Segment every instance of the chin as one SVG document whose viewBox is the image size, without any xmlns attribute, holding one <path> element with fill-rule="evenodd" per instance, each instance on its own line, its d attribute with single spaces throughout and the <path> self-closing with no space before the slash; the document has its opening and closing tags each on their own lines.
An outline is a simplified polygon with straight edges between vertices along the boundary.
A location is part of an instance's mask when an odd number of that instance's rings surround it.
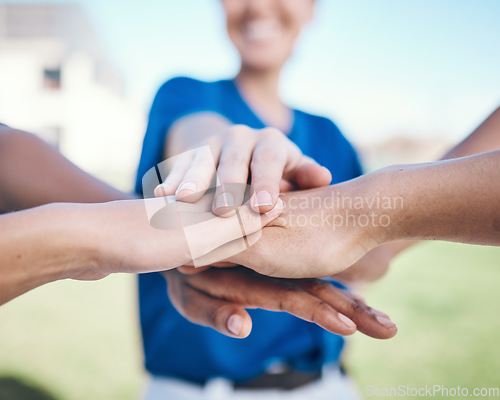
<svg viewBox="0 0 500 400">
<path fill-rule="evenodd" d="M 259 52 L 259 54 L 245 55 L 241 57 L 242 65 L 250 69 L 255 70 L 272 70 L 279 69 L 283 66 L 286 61 L 288 57 L 281 57 L 274 52 L 270 51 L 269 52 Z"/>
</svg>

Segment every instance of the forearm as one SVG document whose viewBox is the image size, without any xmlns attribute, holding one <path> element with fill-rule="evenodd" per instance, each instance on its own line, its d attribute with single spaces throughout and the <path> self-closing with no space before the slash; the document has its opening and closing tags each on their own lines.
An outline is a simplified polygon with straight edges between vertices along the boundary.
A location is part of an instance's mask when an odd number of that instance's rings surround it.
<svg viewBox="0 0 500 400">
<path fill-rule="evenodd" d="M 87 174 L 65 158 L 56 150 L 31 134 L 7 128 L 0 128 L 0 211 L 7 211 L 19 210 L 53 202 L 104 202 L 121 199 L 131 198 L 131 195 L 119 191 Z"/>
<path fill-rule="evenodd" d="M 467 137 L 443 156 L 443 159 L 448 159 L 462 157 L 500 149 L 500 106 L 477 128 Z"/>
<path fill-rule="evenodd" d="M 284 211 L 280 218 L 264 228 L 262 237 L 255 245 L 227 260 L 251 268 L 262 274 L 279 277 L 320 277 L 338 274 L 360 260 L 368 253 L 386 243 L 395 243 L 394 248 L 402 247 L 398 241 L 417 240 L 441 240 L 484 245 L 500 245 L 500 182 L 498 175 L 500 168 L 500 150 L 475 156 L 426 164 L 389 167 L 343 183 L 324 188 L 283 194 Z M 388 257 L 384 250 L 380 259 L 385 263 Z M 365 267 L 370 268 L 369 260 L 365 259 Z M 384 272 L 379 269 L 374 276 Z"/>
<path fill-rule="evenodd" d="M 419 241 L 400 241 L 387 243 L 380 247 L 373 250 L 357 263 L 350 268 L 341 273 L 341 278 L 350 282 L 359 281 L 369 281 L 377 279 L 385 273 L 389 266 L 390 260 L 398 254 Z M 498 108 L 475 130 L 466 138 L 444 155 L 442 159 L 452 159 L 485 152 L 500 149 L 500 108 Z"/>
<path fill-rule="evenodd" d="M 383 242 L 397 240 L 443 240 L 473 244 L 500 245 L 500 150 L 454 160 L 411 166 L 390 167 L 375 173 L 374 178 L 380 183 L 379 190 L 392 199 L 401 198 L 403 206 L 390 210 L 391 222 L 387 228 L 377 228 Z"/>
<path fill-rule="evenodd" d="M 85 222 L 89 220 L 85 215 L 76 213 L 74 209 L 60 206 L 49 205 L 25 211 L 0 216 L 0 277 L 0 305 L 34 288 L 53 281 L 61 279 L 75 277 L 84 272 L 94 270 L 96 262 L 97 247 L 93 242 L 92 236 L 86 234 Z"/>
<path fill-rule="evenodd" d="M 500 149 L 500 106 L 477 128 L 467 137 L 443 156 L 442 160 L 457 158 L 485 152 Z M 383 246 L 383 249 L 374 249 L 373 253 L 383 254 L 388 261 L 386 262 L 380 262 L 379 257 L 372 257 L 370 253 L 365 257 L 368 262 L 361 262 L 357 263 L 343 273 L 347 278 L 356 280 L 360 279 L 365 281 L 380 277 L 388 268 L 390 260 L 395 256 L 418 241 L 401 241 L 388 243 Z M 376 266 L 377 272 L 372 271 L 374 263 Z"/>
<path fill-rule="evenodd" d="M 208 195 L 204 200 L 196 204 L 177 202 L 166 203 L 165 199 L 130 200 L 93 204 L 53 204 L 0 216 L 0 304 L 36 287 L 52 281 L 68 278 L 83 280 L 99 279 L 111 273 L 145 273 L 162 271 L 188 264 L 227 243 L 245 245 L 244 232 L 248 235 L 259 232 L 264 225 L 277 217 L 281 211 L 281 205 L 263 215 L 253 212 L 247 205 L 238 208 L 238 215 L 226 218 L 213 217 L 210 207 L 211 199 Z"/>
</svg>

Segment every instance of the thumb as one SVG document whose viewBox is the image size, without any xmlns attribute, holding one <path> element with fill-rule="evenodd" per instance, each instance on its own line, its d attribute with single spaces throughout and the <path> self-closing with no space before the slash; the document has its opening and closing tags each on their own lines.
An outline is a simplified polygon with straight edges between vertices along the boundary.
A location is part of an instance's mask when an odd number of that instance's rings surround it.
<svg viewBox="0 0 500 400">
<path fill-rule="evenodd" d="M 278 217 L 281 213 L 283 209 L 283 203 L 280 198 L 275 207 L 269 212 L 262 214 L 253 211 L 248 203 L 240 207 L 235 215 L 227 218 L 214 217 L 200 223 L 188 226 L 183 229 L 189 248 L 195 266 L 201 266 L 195 261 L 216 249 L 220 249 L 217 254 L 217 259 L 213 259 L 212 263 L 223 260 L 238 252 L 242 251 L 247 248 L 247 244 L 243 238 L 252 234 L 256 234 L 260 236 L 262 227 L 266 225 Z M 224 247 L 220 247 L 231 242 L 232 246 Z"/>
<path fill-rule="evenodd" d="M 300 189 L 307 189 L 320 187 L 329 185 L 332 179 L 332 175 L 328 169 L 322 166 L 311 160 L 310 161 L 306 159 L 303 163 L 296 168 L 294 172 L 294 181 Z"/>
<path fill-rule="evenodd" d="M 177 285 L 169 279 L 168 287 L 169 297 L 177 310 L 182 315 L 191 322 L 200 325 L 212 328 L 225 335 L 237 338 L 244 338 L 248 336 L 252 329 L 252 321 L 247 311 L 240 305 L 226 301 L 210 297 L 186 285 L 183 286 L 182 296 Z M 190 301 L 182 301 L 183 298 Z"/>
</svg>

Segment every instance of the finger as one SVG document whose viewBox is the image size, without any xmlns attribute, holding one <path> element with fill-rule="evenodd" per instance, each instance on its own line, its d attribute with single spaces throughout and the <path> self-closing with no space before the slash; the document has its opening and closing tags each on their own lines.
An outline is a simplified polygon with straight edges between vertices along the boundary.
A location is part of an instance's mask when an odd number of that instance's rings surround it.
<svg viewBox="0 0 500 400">
<path fill-rule="evenodd" d="M 167 278 L 168 282 L 168 291 L 169 297 L 173 304 L 180 314 L 190 321 L 196 324 L 212 328 L 225 335 L 237 338 L 245 338 L 250 334 L 252 327 L 252 321 L 249 315 L 242 306 L 226 301 L 221 300 L 210 297 L 186 284 L 184 280 L 170 274 Z M 179 273 L 175 271 L 168 271 L 171 272 Z"/>
<path fill-rule="evenodd" d="M 289 181 L 285 179 L 282 179 L 280 183 L 280 187 L 279 189 L 280 193 L 283 193 L 288 192 L 294 190 L 294 185 Z"/>
<path fill-rule="evenodd" d="M 197 224 L 184 227 L 184 233 L 187 240 L 191 256 L 196 267 L 208 264 L 203 261 L 200 262 L 201 257 L 226 244 L 231 242 L 230 246 L 221 248 L 217 253 L 217 259 L 211 258 L 211 262 L 218 262 L 246 249 L 247 245 L 243 237 L 254 233 L 261 232 L 262 227 L 276 218 L 280 215 L 283 209 L 283 204 L 280 199 L 275 208 L 265 214 L 260 214 L 253 211 L 248 204 L 241 206 L 238 210 L 237 214 L 227 218 L 219 218 L 215 217 Z"/>
<path fill-rule="evenodd" d="M 234 268 L 229 270 L 221 270 L 213 269 L 203 276 L 193 276 L 190 282 L 193 286 L 216 298 L 223 297 L 228 300 L 238 303 L 248 308 L 259 308 L 274 311 L 284 311 L 310 322 L 317 324 L 330 332 L 342 335 L 350 335 L 356 331 L 356 325 L 325 302 L 304 290 L 292 280 L 265 277 L 244 268 Z"/>
<path fill-rule="evenodd" d="M 282 290 L 275 296 L 279 300 L 278 307 L 275 311 L 284 311 L 289 313 L 309 322 L 314 323 L 331 332 L 340 335 L 350 335 L 356 332 L 356 324 L 346 316 L 340 313 L 327 303 L 305 291 L 299 291 L 295 289 L 286 288 Z"/>
<path fill-rule="evenodd" d="M 213 267 L 222 268 L 230 268 L 238 266 L 239 265 L 231 262 L 224 261 L 220 261 L 222 262 L 217 262 L 212 264 Z"/>
<path fill-rule="evenodd" d="M 349 296 L 350 296 L 354 299 L 358 300 L 361 302 L 366 304 L 366 299 L 352 292 L 348 292 Z M 372 308 L 368 306 L 369 310 L 370 308 L 372 312 L 378 315 L 385 317 L 385 318 L 390 319 L 390 316 L 387 314 L 379 310 L 375 309 Z"/>
<path fill-rule="evenodd" d="M 359 331 L 371 337 L 382 339 L 387 339 L 392 337 L 397 333 L 397 329 L 394 323 L 387 318 L 386 314 L 374 310 L 365 303 L 359 298 L 344 290 L 340 289 L 325 281 L 317 280 L 302 280 L 300 285 L 321 299 L 352 320 L 357 326 Z"/>
<path fill-rule="evenodd" d="M 289 281 L 286 280 L 280 284 L 278 283 L 279 290 L 273 290 L 277 303 L 272 305 L 277 307 L 271 311 L 284 311 L 304 320 L 314 323 L 331 332 L 340 335 L 349 335 L 354 334 L 357 328 L 355 323 L 347 317 L 336 310 L 328 304 L 317 297 L 303 290 L 294 283 L 290 285 Z M 270 305 L 263 302 L 264 296 L 262 295 L 256 299 L 256 307 L 271 309 Z M 279 283 L 279 278 L 275 280 Z"/>
<path fill-rule="evenodd" d="M 242 204 L 248 180 L 250 160 L 253 152 L 256 141 L 256 136 L 249 127 L 235 125 L 231 128 L 227 135 L 228 139 L 225 143 L 222 150 L 217 171 L 217 188 L 214 199 L 213 211 L 216 215 L 223 216 L 233 215 L 236 208 Z"/>
<path fill-rule="evenodd" d="M 164 161 L 158 165 L 160 173 L 164 173 L 163 169 L 169 169 L 166 178 L 155 188 L 154 193 L 156 197 L 166 197 L 174 194 L 177 189 L 190 165 L 194 155 L 194 151 L 188 151 Z"/>
<path fill-rule="evenodd" d="M 319 165 L 314 160 L 304 156 L 299 166 L 288 174 L 286 174 L 287 179 L 293 182 L 301 189 L 307 189 L 321 187 L 329 185 L 332 180 L 332 175 L 328 169 Z"/>
<path fill-rule="evenodd" d="M 197 202 L 204 195 L 206 191 L 212 184 L 215 176 L 216 166 L 220 153 L 220 146 L 204 146 L 204 147 L 197 149 L 189 167 L 186 172 L 175 193 L 177 198 L 182 201 L 192 203 Z"/>
<path fill-rule="evenodd" d="M 184 265 L 177 268 L 177 270 L 181 273 L 185 275 L 191 275 L 203 272 L 211 268 L 210 266 L 200 267 L 197 268 L 193 266 Z"/>
<path fill-rule="evenodd" d="M 259 133 L 261 137 L 256 145 L 252 156 L 251 167 L 252 180 L 251 184 L 254 191 L 251 202 L 253 210 L 260 212 L 267 212 L 275 205 L 279 194 L 280 184 L 287 166 L 296 164 L 300 161 L 301 154 L 300 150 L 283 135 L 278 129 L 268 128 Z"/>
</svg>

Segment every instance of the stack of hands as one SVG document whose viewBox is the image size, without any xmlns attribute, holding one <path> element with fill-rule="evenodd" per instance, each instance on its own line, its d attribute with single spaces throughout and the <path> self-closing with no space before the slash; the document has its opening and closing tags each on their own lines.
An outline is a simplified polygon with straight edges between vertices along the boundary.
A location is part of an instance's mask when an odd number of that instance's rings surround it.
<svg viewBox="0 0 500 400">
<path fill-rule="evenodd" d="M 279 131 L 272 129 L 258 131 L 242 126 L 234 126 L 228 130 L 226 137 L 209 138 L 204 146 L 169 159 L 158 166 L 163 182 L 159 184 L 157 170 L 153 169 L 144 177 L 143 184 L 145 197 L 156 196 L 153 206 L 147 206 L 151 223 L 157 228 L 182 232 L 187 246 L 184 257 L 187 262 L 177 260 L 182 266 L 164 272 L 171 301 L 182 315 L 192 322 L 211 327 L 222 333 L 236 337 L 247 337 L 251 330 L 252 320 L 244 308 L 256 308 L 288 312 L 337 334 L 349 335 L 357 330 L 375 338 L 387 339 L 398 331 L 387 315 L 368 306 L 362 298 L 319 277 L 335 275 L 353 264 L 378 243 L 367 233 L 358 232 L 341 224 L 334 226 L 333 208 L 325 207 L 332 195 L 330 172 L 307 157 Z M 352 272 L 337 275 L 332 278 L 347 283 L 360 276 L 355 268 Z M 369 258 L 378 260 L 384 271 L 389 263 L 382 250 Z M 371 265 L 369 276 L 360 280 L 373 280 L 379 269 Z M 358 269 L 364 272 L 363 259 Z M 338 259 L 332 263 L 332 254 Z"/>
<path fill-rule="evenodd" d="M 348 334 L 358 330 L 376 338 L 390 338 L 396 333 L 396 328 L 386 315 L 368 307 L 362 299 L 319 278 L 330 277 L 346 284 L 373 281 L 384 274 L 392 257 L 414 240 L 443 240 L 482 245 L 500 245 L 498 200 L 500 193 L 497 176 L 500 163 L 499 149 L 463 158 L 467 154 L 499 148 L 495 141 L 500 112 L 496 111 L 491 118 L 446 156 L 458 158 L 426 164 L 392 166 L 330 187 L 330 172 L 302 154 L 285 135 L 274 129 L 255 130 L 240 126 L 227 127 L 226 133 L 195 143 L 203 146 L 186 152 L 189 147 L 169 143 L 181 156 L 166 153 L 167 160 L 143 178 L 145 200 L 133 199 L 84 173 L 53 149 L 32 135 L 0 127 L 0 210 L 31 209 L 1 215 L 0 305 L 36 287 L 60 279 L 96 280 L 113 273 L 143 273 L 165 271 L 170 298 L 180 313 L 190 320 L 235 337 L 246 337 L 251 329 L 251 319 L 244 309 L 253 307 L 284 311 L 314 322 L 335 333 Z M 175 128 L 168 139 L 176 138 Z M 194 137 L 183 132 L 182 138 Z M 204 132 L 202 128 L 188 132 Z"/>
</svg>

